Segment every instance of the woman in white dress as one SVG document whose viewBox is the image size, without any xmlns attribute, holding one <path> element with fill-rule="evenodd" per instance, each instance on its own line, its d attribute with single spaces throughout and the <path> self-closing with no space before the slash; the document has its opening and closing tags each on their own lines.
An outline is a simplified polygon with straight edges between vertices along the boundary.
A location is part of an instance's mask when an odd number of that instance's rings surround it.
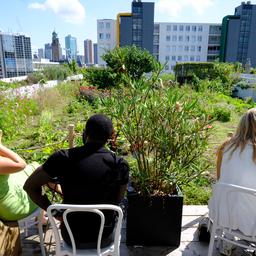
<svg viewBox="0 0 256 256">
<path fill-rule="evenodd" d="M 219 148 L 217 156 L 217 178 L 219 182 L 233 184 L 253 189 L 256 189 L 256 108 L 252 108 L 243 115 L 241 119 L 234 135 Z M 231 198 L 231 204 L 230 205 L 233 218 L 232 219 L 231 228 L 240 230 L 245 235 L 249 235 L 256 234 L 255 224 L 256 216 L 256 200 L 249 195 L 241 195 L 233 194 Z M 218 209 L 220 221 L 220 224 L 229 228 L 228 212 L 226 196 L 225 197 L 227 191 L 213 187 L 213 195 L 209 202 L 209 213 L 210 219 L 214 214 L 214 204 L 218 201 Z"/>
</svg>

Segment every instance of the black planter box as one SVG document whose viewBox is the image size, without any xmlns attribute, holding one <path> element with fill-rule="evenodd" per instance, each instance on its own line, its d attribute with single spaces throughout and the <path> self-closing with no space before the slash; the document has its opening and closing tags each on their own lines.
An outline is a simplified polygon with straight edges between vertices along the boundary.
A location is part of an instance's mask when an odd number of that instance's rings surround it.
<svg viewBox="0 0 256 256">
<path fill-rule="evenodd" d="M 180 245 L 181 227 L 182 218 L 183 196 L 173 195 L 175 196 L 151 197 L 144 197 L 134 193 L 127 196 L 128 200 L 126 235 L 126 244 L 129 245 L 160 246 L 170 246 L 177 247 Z"/>
</svg>

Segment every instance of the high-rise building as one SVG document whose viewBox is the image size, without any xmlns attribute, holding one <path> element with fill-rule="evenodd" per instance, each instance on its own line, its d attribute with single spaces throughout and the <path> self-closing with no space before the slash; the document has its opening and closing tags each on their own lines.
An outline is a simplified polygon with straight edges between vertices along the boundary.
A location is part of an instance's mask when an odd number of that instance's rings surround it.
<svg viewBox="0 0 256 256">
<path fill-rule="evenodd" d="M 159 23 L 155 23 L 154 28 L 153 47 L 153 54 L 160 63 L 165 64 L 166 73 L 172 71 L 177 62 L 201 62 L 212 61 L 218 57 L 219 57 L 221 28 L 220 24 L 191 23 L 172 23 L 163 22 Z"/>
<path fill-rule="evenodd" d="M 98 61 L 97 61 L 99 65 L 105 65 L 105 63 L 102 59 L 101 57 L 106 51 L 114 49 L 116 46 L 117 41 L 116 40 L 116 20 L 110 19 L 99 19 L 101 20 L 97 20 L 97 43 L 98 47 L 97 49 L 98 57 Z"/>
<path fill-rule="evenodd" d="M 59 50 L 59 54 L 60 58 L 59 56 L 60 60 L 60 61 L 65 60 L 65 56 L 66 55 L 62 54 L 62 47 L 60 47 Z"/>
<path fill-rule="evenodd" d="M 84 58 L 84 56 L 82 55 L 77 55 L 77 59 L 76 60 L 79 67 L 83 67 L 85 63 Z"/>
<path fill-rule="evenodd" d="M 93 52 L 94 64 L 98 64 L 98 53 L 97 49 L 98 49 L 97 43 L 94 43 L 93 46 Z"/>
<path fill-rule="evenodd" d="M 57 62 L 59 62 L 61 58 L 61 49 L 58 37 L 56 32 L 54 31 L 53 30 L 52 37 L 52 45 L 51 43 L 52 51 L 52 61 Z"/>
<path fill-rule="evenodd" d="M 45 54 L 45 58 L 51 60 L 52 60 L 52 47 L 50 43 L 46 44 L 45 45 L 45 49 L 44 47 L 45 51 L 44 49 Z"/>
<path fill-rule="evenodd" d="M 66 59 L 69 60 L 73 59 L 76 60 L 77 56 L 77 40 L 76 38 L 71 36 L 72 35 L 69 35 L 65 37 L 65 41 L 66 55 Z"/>
<path fill-rule="evenodd" d="M 38 50 L 38 58 L 40 59 L 44 58 L 44 50 L 45 49 L 41 48 L 39 49 Z"/>
<path fill-rule="evenodd" d="M 85 63 L 86 65 L 91 64 L 93 64 L 93 47 L 92 40 L 88 39 L 84 40 L 84 53 Z"/>
<path fill-rule="evenodd" d="M 117 35 L 118 33 L 118 38 L 117 38 L 119 46 L 134 45 L 147 50 L 151 53 L 153 53 L 153 42 L 154 20 L 154 2 L 142 2 L 139 0 L 133 0 L 131 8 L 131 13 L 122 13 L 118 14 L 117 18 L 118 28 Z"/>
<path fill-rule="evenodd" d="M 256 5 L 251 4 L 251 1 L 243 2 L 242 1 L 241 5 L 235 8 L 235 15 L 229 15 L 224 17 L 222 23 L 221 48 L 220 60 L 224 62 L 239 62 L 245 64 L 250 58 L 251 65 L 256 68 L 256 48 L 255 44 L 256 38 Z"/>
<path fill-rule="evenodd" d="M 22 76 L 26 75 L 33 71 L 32 61 L 31 42 L 30 37 L 24 36 L 26 35 L 4 33 L 0 32 L 0 78 L 4 78 Z"/>
</svg>

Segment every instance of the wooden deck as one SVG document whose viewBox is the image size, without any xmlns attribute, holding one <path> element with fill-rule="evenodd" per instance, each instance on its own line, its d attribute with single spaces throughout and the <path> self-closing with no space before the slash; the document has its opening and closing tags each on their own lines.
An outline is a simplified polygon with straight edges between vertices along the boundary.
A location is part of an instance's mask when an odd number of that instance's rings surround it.
<svg viewBox="0 0 256 256">
<path fill-rule="evenodd" d="M 208 248 L 208 243 L 198 242 L 197 227 L 199 222 L 203 216 L 207 215 L 208 210 L 207 206 L 184 206 L 183 209 L 182 227 L 181 242 L 179 248 L 157 247 L 126 246 L 125 241 L 125 220 L 123 225 L 122 234 L 122 238 L 120 251 L 121 256 L 181 256 L 207 256 Z M 22 256 L 41 255 L 40 247 L 39 242 L 38 235 L 35 234 L 35 229 L 31 229 L 29 237 L 25 238 L 23 233 L 22 236 L 22 245 L 23 251 Z M 233 251 L 232 256 L 248 256 L 252 254 L 246 252 L 239 248 L 238 248 Z M 54 254 L 54 249 L 47 246 L 47 252 L 49 256 Z M 51 235 L 51 231 L 47 231 L 46 242 L 49 242 Z M 221 255 L 215 250 L 213 255 L 217 256 Z"/>
</svg>

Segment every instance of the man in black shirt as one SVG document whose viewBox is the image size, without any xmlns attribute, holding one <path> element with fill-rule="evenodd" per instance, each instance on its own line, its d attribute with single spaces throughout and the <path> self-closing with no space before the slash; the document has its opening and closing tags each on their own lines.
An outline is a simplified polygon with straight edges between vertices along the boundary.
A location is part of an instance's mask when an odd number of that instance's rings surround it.
<svg viewBox="0 0 256 256">
<path fill-rule="evenodd" d="M 108 139 L 110 139 L 113 129 L 112 121 L 104 115 L 98 114 L 90 117 L 87 122 L 83 135 L 84 145 L 66 150 L 60 150 L 51 155 L 45 163 L 41 166 L 29 177 L 24 186 L 24 188 L 35 203 L 43 209 L 46 210 L 51 203 L 46 195 L 42 195 L 42 186 L 48 184 L 53 178 L 57 178 L 61 186 L 64 204 L 114 204 L 118 205 L 124 196 L 127 186 L 129 174 L 129 168 L 127 162 L 122 158 L 118 157 L 113 153 L 104 147 Z M 98 227 L 100 223 L 99 218 L 91 213 L 72 213 L 68 219 L 78 248 L 82 248 L 95 247 L 98 233 Z M 103 235 L 103 247 L 111 242 L 111 236 L 115 223 L 113 213 L 105 211 L 105 225 Z M 63 239 L 70 244 L 70 239 L 63 224 L 61 228 Z"/>
</svg>

